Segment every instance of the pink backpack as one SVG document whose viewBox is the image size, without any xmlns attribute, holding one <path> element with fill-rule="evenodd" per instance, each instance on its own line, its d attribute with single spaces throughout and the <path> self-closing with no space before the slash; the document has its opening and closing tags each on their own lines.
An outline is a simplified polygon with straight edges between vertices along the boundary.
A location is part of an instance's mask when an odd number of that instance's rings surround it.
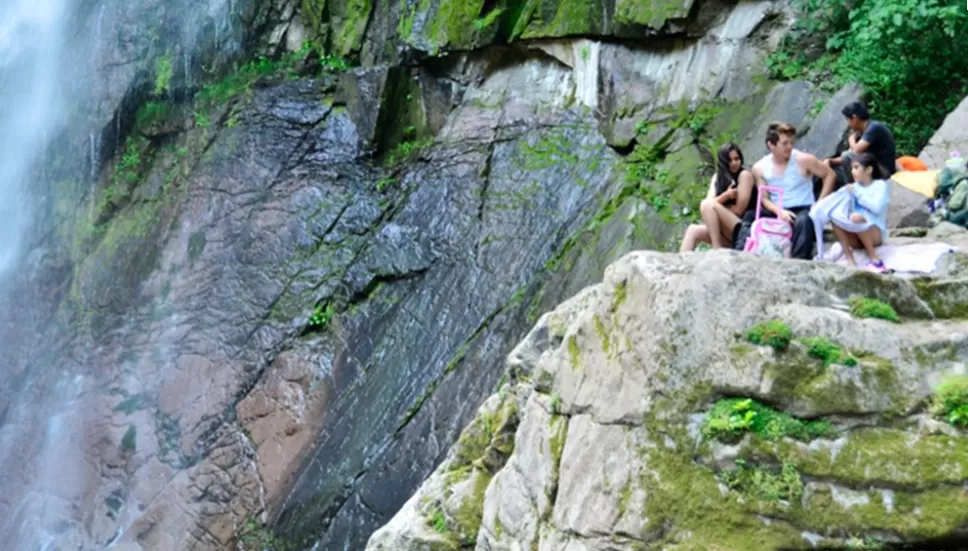
<svg viewBox="0 0 968 551">
<path fill-rule="evenodd" d="M 783 190 L 775 187 L 763 186 L 758 188 L 757 198 L 756 217 L 744 246 L 744 251 L 765 257 L 784 258 L 791 258 L 793 229 L 790 224 L 779 218 L 761 218 L 762 194 L 767 191 L 777 192 L 778 196 L 777 204 L 782 211 L 782 202 Z"/>
</svg>

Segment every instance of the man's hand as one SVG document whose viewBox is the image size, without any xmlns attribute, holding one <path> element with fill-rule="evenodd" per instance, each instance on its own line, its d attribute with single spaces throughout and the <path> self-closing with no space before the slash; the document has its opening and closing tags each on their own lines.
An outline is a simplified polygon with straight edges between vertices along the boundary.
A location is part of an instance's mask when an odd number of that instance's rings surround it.
<svg viewBox="0 0 968 551">
<path fill-rule="evenodd" d="M 792 225 L 795 221 L 797 217 L 792 211 L 786 210 L 782 210 L 780 214 L 780 218 Z"/>
<path fill-rule="evenodd" d="M 848 144 L 851 149 L 855 146 L 858 140 L 858 136 L 856 132 L 851 132 L 849 135 L 848 140 Z"/>
<path fill-rule="evenodd" d="M 738 194 L 737 188 L 731 187 L 725 191 L 722 195 L 724 201 L 732 201 L 736 199 Z"/>
</svg>

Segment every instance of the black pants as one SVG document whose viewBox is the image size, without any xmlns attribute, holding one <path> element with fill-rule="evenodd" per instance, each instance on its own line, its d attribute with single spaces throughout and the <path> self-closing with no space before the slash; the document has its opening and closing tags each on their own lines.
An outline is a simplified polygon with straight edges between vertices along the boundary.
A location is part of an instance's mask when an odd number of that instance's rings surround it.
<svg viewBox="0 0 968 551">
<path fill-rule="evenodd" d="M 809 215 L 810 206 L 786 208 L 796 215 L 796 219 L 793 225 L 792 248 L 791 254 L 793 258 L 811 261 L 814 255 L 815 237 L 814 224 Z M 742 244 L 748 236 L 750 228 L 755 219 L 755 210 L 750 210 L 744 216 L 741 223 L 738 227 L 738 231 L 734 230 L 734 248 L 742 251 Z M 774 214 L 764 209 L 761 213 L 761 217 L 775 218 Z"/>
</svg>

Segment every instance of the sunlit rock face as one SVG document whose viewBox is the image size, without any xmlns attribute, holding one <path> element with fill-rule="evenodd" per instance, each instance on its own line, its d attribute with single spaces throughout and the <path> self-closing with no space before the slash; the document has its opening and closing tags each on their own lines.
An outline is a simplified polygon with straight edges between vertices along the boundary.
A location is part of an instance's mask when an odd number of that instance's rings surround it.
<svg viewBox="0 0 968 551">
<path fill-rule="evenodd" d="M 931 405 L 947 381 L 967 381 L 968 324 L 937 301 L 940 288 L 959 289 L 955 303 L 965 305 L 964 254 L 945 257 L 935 282 L 924 284 L 821 263 L 768 260 L 731 251 L 678 254 L 634 251 L 609 266 L 601 283 L 586 288 L 544 316 L 508 357 L 510 380 L 486 400 L 438 468 L 391 521 L 372 534 L 367 551 L 468 550 L 638 550 L 652 546 L 682 550 L 877 547 L 890 542 L 958 541 L 968 526 L 968 438 L 964 423 Z M 968 232 L 961 228 L 929 234 L 926 239 L 965 242 Z"/>
</svg>

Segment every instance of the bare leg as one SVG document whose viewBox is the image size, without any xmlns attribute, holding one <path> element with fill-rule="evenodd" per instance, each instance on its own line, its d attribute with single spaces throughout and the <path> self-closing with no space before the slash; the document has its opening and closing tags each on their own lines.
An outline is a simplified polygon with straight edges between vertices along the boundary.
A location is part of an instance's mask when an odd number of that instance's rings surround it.
<svg viewBox="0 0 968 551">
<path fill-rule="evenodd" d="M 720 227 L 720 221 L 717 207 L 722 206 L 714 199 L 704 199 L 700 205 L 700 212 L 706 228 L 713 248 L 721 248 L 725 246 L 722 235 L 722 231 Z"/>
<path fill-rule="evenodd" d="M 846 259 L 850 266 L 857 266 L 853 255 L 851 234 L 848 232 L 840 228 L 835 224 L 831 224 L 833 230 L 838 241 L 841 245 Z"/>
<path fill-rule="evenodd" d="M 694 251 L 699 242 L 711 243 L 706 226 L 699 224 L 694 224 L 689 226 L 688 226 L 685 232 L 680 249 L 680 252 L 687 252 Z"/>
<path fill-rule="evenodd" d="M 876 253 L 875 248 L 882 243 L 882 237 L 880 229 L 875 226 L 861 233 L 855 234 L 865 250 L 871 262 L 877 262 L 880 260 Z"/>
<path fill-rule="evenodd" d="M 720 230 L 727 247 L 732 245 L 733 232 L 737 224 L 742 222 L 738 216 L 726 207 L 719 205 L 717 212 L 720 222 Z"/>
</svg>

